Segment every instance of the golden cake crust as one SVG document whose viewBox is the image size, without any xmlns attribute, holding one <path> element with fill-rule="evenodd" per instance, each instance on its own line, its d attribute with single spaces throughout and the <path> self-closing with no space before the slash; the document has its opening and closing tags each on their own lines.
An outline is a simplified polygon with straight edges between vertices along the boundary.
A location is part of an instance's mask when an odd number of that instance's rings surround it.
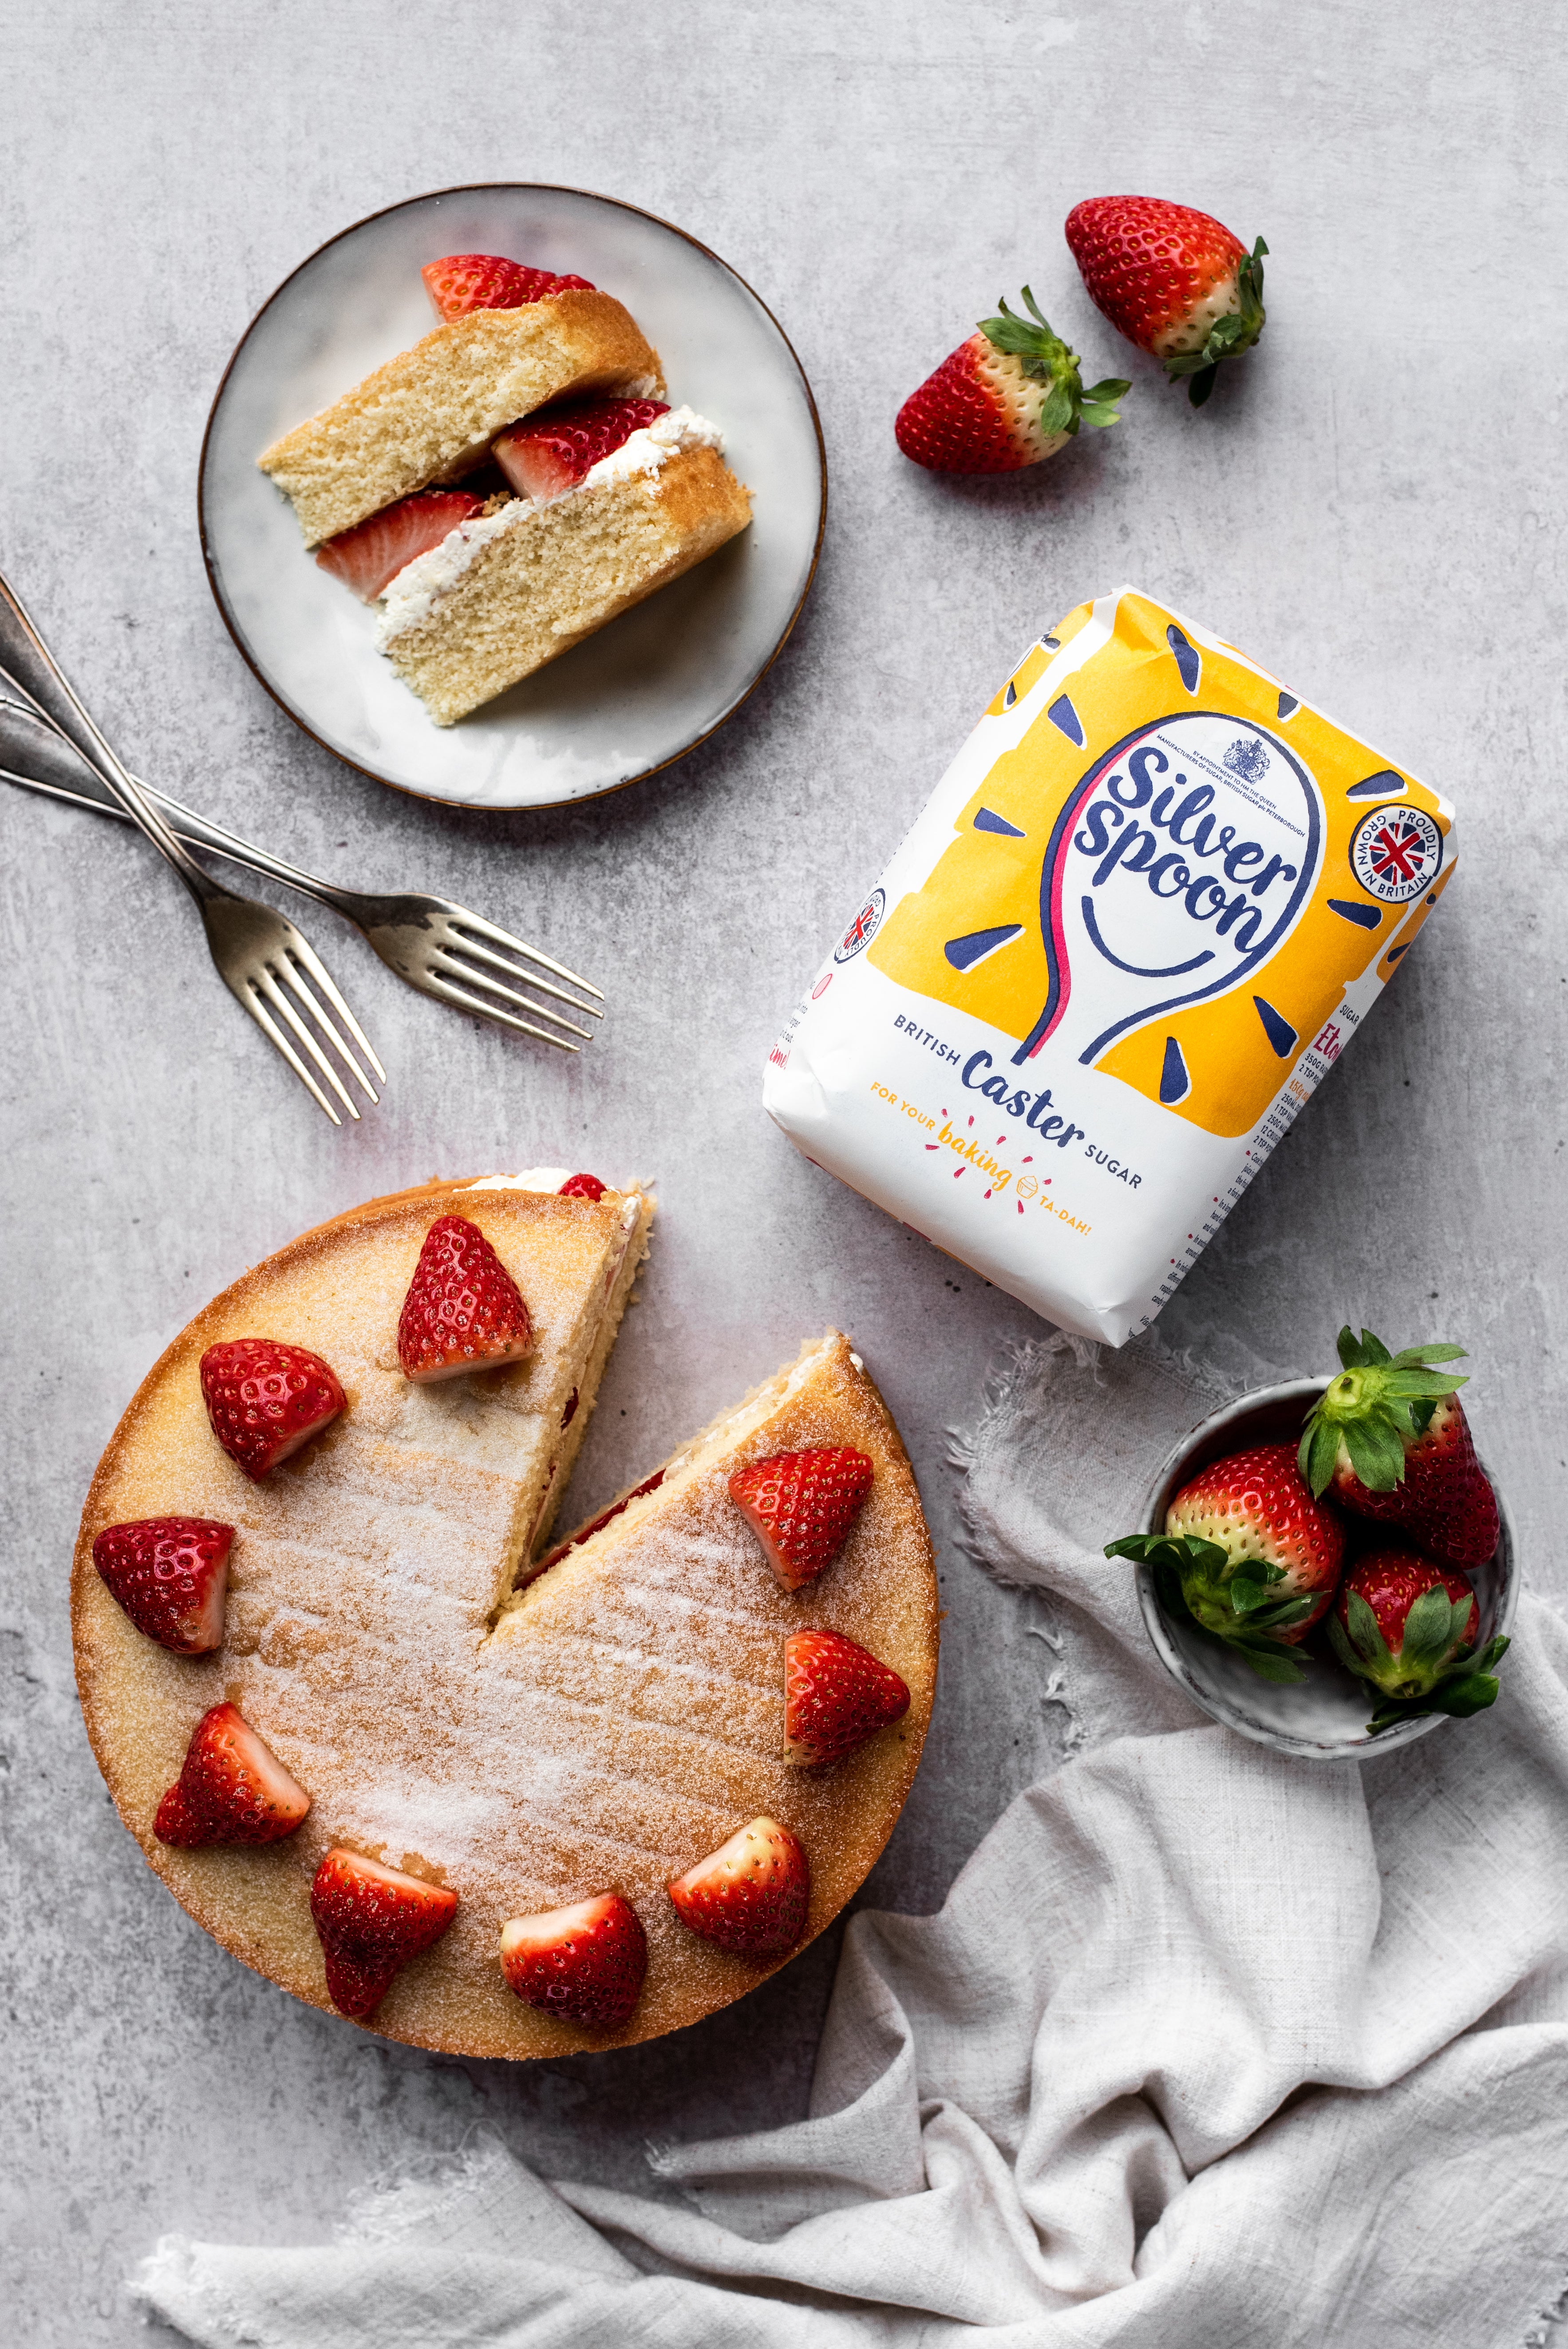
<svg viewBox="0 0 1568 2349">
<path fill-rule="evenodd" d="M 468 569 L 435 600 L 428 615 L 387 639 L 383 649 L 400 676 L 424 700 L 438 725 L 451 724 L 555 658 L 691 568 L 750 523 L 749 494 L 714 447 L 698 445 L 673 450 L 657 470 L 582 488 L 541 507 L 520 506 L 518 523 L 480 547 Z"/>
<path fill-rule="evenodd" d="M 89 1738 L 122 1819 L 186 1910 L 232 1953 L 304 2001 L 332 2013 L 307 1899 L 321 1854 L 340 1843 L 452 1885 L 460 1905 L 449 1935 L 402 1971 L 366 2028 L 407 2043 L 475 2056 L 530 2057 L 632 2043 L 699 2020 L 775 1970 L 721 1952 L 681 1926 L 663 1888 L 759 1811 L 778 1816 L 801 1837 L 812 1865 L 810 1940 L 857 1889 L 896 1822 L 918 1763 L 934 1693 L 939 1619 L 931 1547 L 907 1455 L 876 1388 L 842 1337 L 831 1332 L 673 1464 L 668 1485 L 510 1597 L 520 1565 L 546 1524 L 509 1468 L 507 1425 L 534 1430 L 557 1418 L 569 1319 L 625 1257 L 626 1194 L 597 1203 L 432 1183 L 334 1217 L 253 1268 L 200 1313 L 152 1368 L 103 1455 L 85 1508 L 71 1589 L 77 1676 Z M 520 1283 L 539 1332 L 534 1354 L 504 1371 L 411 1390 L 395 1363 L 396 1314 L 429 1221 L 454 1208 L 480 1224 Z M 506 1988 L 496 1953 L 501 1922 L 612 1889 L 633 1899 L 648 1934 L 651 1961 L 641 2003 L 623 2032 L 591 2033 L 523 2006 Z M 226 1643 L 212 1658 L 176 1658 L 134 1630 L 92 1567 L 91 1541 L 107 1523 L 179 1511 L 236 1525 Z M 208 1429 L 196 1376 L 200 1353 L 219 1339 L 263 1333 L 311 1346 L 335 1363 L 349 1398 L 345 1418 L 256 1487 L 223 1455 Z M 257 1849 L 174 1850 L 156 1843 L 150 1821 L 203 1712 L 233 1701 L 313 1795 L 313 1812 L 294 1837 Z M 838 1561 L 802 1593 L 782 1593 L 726 1488 L 732 1468 L 771 1453 L 822 1444 L 853 1444 L 875 1462 L 873 1490 Z M 837 1628 L 885 1658 L 912 1687 L 910 1713 L 832 1770 L 802 1773 L 782 1761 L 782 1647 L 789 1630 Z"/>
<path fill-rule="evenodd" d="M 256 461 L 293 500 L 307 547 L 335 535 L 404 496 L 473 469 L 496 435 L 543 403 L 564 397 L 659 396 L 665 387 L 658 357 L 621 302 L 599 291 L 568 290 L 512 310 L 478 310 L 442 325 L 267 449 Z"/>
</svg>

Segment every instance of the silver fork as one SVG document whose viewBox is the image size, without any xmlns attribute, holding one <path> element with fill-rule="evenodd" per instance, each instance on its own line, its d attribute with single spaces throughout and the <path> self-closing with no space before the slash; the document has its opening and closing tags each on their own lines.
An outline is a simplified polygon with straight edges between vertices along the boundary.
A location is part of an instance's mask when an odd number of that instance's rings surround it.
<svg viewBox="0 0 1568 2349">
<path fill-rule="evenodd" d="M 285 864 L 143 783 L 139 787 L 181 838 L 215 851 L 333 908 L 360 929 L 382 961 L 412 987 L 444 1002 L 573 1052 L 594 1033 L 537 998 L 544 994 L 587 1019 L 602 1018 L 602 992 L 546 955 L 452 901 L 418 893 L 376 895 L 343 889 Z M 77 750 L 0 666 L 0 779 L 116 817 L 125 816 Z M 494 950 L 499 947 L 537 968 L 520 968 Z M 524 995 L 491 972 L 536 990 Z M 567 983 L 576 996 L 541 975 L 544 971 Z M 537 1015 L 534 1020 L 519 1017 L 506 1003 Z"/>
<path fill-rule="evenodd" d="M 303 1006 L 373 1103 L 380 1096 L 317 997 L 324 995 L 384 1082 L 387 1073 L 327 971 L 295 926 L 273 909 L 221 888 L 193 857 L 122 766 L 68 683 L 12 589 L 0 576 L 0 650 L 27 698 L 78 755 L 108 793 L 173 866 L 201 910 L 211 957 L 225 983 L 335 1125 L 343 1122 L 284 1030 L 288 1029 L 352 1119 L 360 1112 L 295 1004 Z"/>
</svg>

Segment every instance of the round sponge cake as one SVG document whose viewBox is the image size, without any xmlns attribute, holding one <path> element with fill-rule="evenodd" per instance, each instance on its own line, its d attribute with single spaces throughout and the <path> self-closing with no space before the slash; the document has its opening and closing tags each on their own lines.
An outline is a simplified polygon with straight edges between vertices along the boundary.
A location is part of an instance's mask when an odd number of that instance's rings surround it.
<svg viewBox="0 0 1568 2349">
<path fill-rule="evenodd" d="M 846 1339 L 831 1332 L 666 1463 L 663 1482 L 531 1577 L 645 1246 L 652 1203 L 638 1190 L 571 1198 L 492 1182 L 438 1185 L 371 1203 L 306 1235 L 258 1266 L 195 1317 L 143 1381 L 94 1475 L 76 1557 L 72 1605 L 78 1681 L 90 1742 L 124 1822 L 183 1907 L 232 1953 L 309 2003 L 332 2011 L 308 1903 L 313 1873 L 326 1849 L 342 1845 L 452 1888 L 459 1907 L 441 1942 L 402 1970 L 366 2027 L 406 2043 L 470 2055 L 527 2057 L 636 2042 L 691 2023 L 748 1991 L 778 1964 L 722 1952 L 679 1922 L 665 1887 L 760 1812 L 799 1837 L 812 1868 L 807 1940 L 829 1924 L 874 1862 L 907 1797 L 928 1723 L 935 1677 L 938 1611 L 932 1551 L 911 1466 L 885 1404 Z M 531 1353 L 501 1370 L 417 1387 L 403 1379 L 395 1348 L 398 1312 L 429 1223 L 454 1211 L 479 1224 L 521 1289 L 535 1331 Z M 620 2033 L 592 2033 L 522 2004 L 508 1989 L 498 1958 L 502 1923 L 614 1889 L 633 1902 L 647 1932 L 650 1962 L 639 2006 Z M 224 1645 L 209 1657 L 180 1658 L 140 1635 L 92 1566 L 91 1541 L 107 1524 L 178 1512 L 234 1525 Z M 152 1837 L 152 1818 L 203 1713 L 232 1701 L 313 1796 L 309 1817 L 287 1840 L 262 1847 L 168 1848 Z M 323 1354 L 343 1381 L 348 1409 L 321 1437 L 254 1485 L 221 1450 L 205 1419 L 197 1365 L 209 1345 L 244 1335 L 280 1338 Z M 784 1451 L 847 1444 L 873 1460 L 872 1489 L 840 1557 L 816 1582 L 787 1595 L 727 1488 L 736 1467 Z M 893 1667 L 912 1690 L 908 1714 L 830 1770 L 801 1771 L 784 1761 L 783 1646 L 789 1632 L 809 1627 L 841 1630 Z"/>
</svg>

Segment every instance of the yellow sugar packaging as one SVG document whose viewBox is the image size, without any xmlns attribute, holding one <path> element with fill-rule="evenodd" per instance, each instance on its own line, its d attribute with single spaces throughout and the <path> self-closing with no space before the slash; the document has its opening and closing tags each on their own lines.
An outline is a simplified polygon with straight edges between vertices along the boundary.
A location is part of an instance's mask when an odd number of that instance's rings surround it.
<svg viewBox="0 0 1568 2349">
<path fill-rule="evenodd" d="M 769 1060 L 763 1100 L 770 1116 L 806 1155 L 1064 1329 L 1119 1344 L 1152 1320 L 1364 1019 L 1453 874 L 1453 810 L 1439 795 L 1345 731 L 1235 649 L 1147 595 L 1125 589 L 1078 607 L 1032 648 L 990 707 L 817 975 Z"/>
</svg>

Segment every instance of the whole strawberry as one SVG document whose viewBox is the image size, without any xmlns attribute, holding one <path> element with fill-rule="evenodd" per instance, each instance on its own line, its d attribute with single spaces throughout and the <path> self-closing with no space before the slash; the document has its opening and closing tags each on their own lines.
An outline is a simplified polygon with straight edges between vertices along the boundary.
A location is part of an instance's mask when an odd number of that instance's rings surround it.
<svg viewBox="0 0 1568 2349">
<path fill-rule="evenodd" d="M 1086 423 L 1104 429 L 1119 421 L 1117 403 L 1131 387 L 1125 379 L 1108 379 L 1084 389 L 1078 357 L 1052 331 L 1026 285 L 1022 296 L 1033 320 L 1016 316 L 1002 300 L 998 316 L 985 321 L 903 404 L 895 421 L 895 438 L 904 455 L 928 470 L 965 474 L 999 473 L 1019 470 L 1054 455 Z"/>
<path fill-rule="evenodd" d="M 1305 1676 L 1293 1650 L 1330 1605 L 1344 1558 L 1345 1533 L 1338 1516 L 1314 1497 L 1299 1472 L 1294 1445 L 1278 1444 L 1255 1446 L 1211 1464 L 1177 1494 L 1167 1509 L 1165 1534 L 1127 1537 L 1108 1546 L 1105 1555 L 1142 1560 L 1152 1566 L 1166 1611 L 1188 1616 L 1201 1630 L 1237 1649 L 1261 1678 L 1282 1683 L 1301 1682 Z"/>
<path fill-rule="evenodd" d="M 848 1447 L 822 1447 L 769 1456 L 735 1472 L 728 1480 L 729 1493 L 757 1533 L 771 1568 L 785 1590 L 793 1591 L 820 1576 L 838 1555 L 874 1480 L 874 1466 L 868 1455 Z"/>
<path fill-rule="evenodd" d="M 192 1655 L 212 1652 L 223 1640 L 229 1556 L 236 1529 L 225 1524 L 182 1516 L 121 1523 L 106 1527 L 93 1539 L 93 1561 L 111 1595 L 139 1630 L 175 1654 Z"/>
<path fill-rule="evenodd" d="M 1408 1550 L 1384 1547 L 1364 1556 L 1346 1578 L 1329 1623 L 1330 1640 L 1340 1662 L 1385 1698 L 1367 1725 L 1374 1735 L 1405 1719 L 1437 1713 L 1467 1718 L 1494 1702 L 1499 1685 L 1491 1670 L 1511 1644 L 1506 1638 L 1494 1638 L 1479 1656 L 1473 1653 L 1478 1606 L 1470 1586 L 1460 1575 Z"/>
<path fill-rule="evenodd" d="M 404 1374 L 416 1382 L 429 1382 L 467 1372 L 492 1369 L 525 1355 L 532 1343 L 529 1313 L 517 1286 L 480 1227 L 459 1216 L 438 1217 L 429 1227 L 402 1309 L 397 1330 L 397 1350 Z"/>
<path fill-rule="evenodd" d="M 1424 1553 L 1460 1570 L 1479 1567 L 1493 1557 L 1501 1535 L 1496 1496 L 1477 1458 L 1468 1423 L 1453 1390 L 1469 1381 L 1439 1367 L 1464 1356 L 1464 1349 L 1447 1343 L 1408 1348 L 1396 1355 L 1365 1329 L 1357 1339 L 1347 1326 L 1339 1333 L 1338 1350 L 1343 1368 L 1309 1414 L 1299 1454 L 1301 1469 L 1315 1495 L 1331 1489 L 1333 1499 L 1363 1516 L 1398 1528 Z"/>
<path fill-rule="evenodd" d="M 346 1409 L 346 1398 L 335 1371 L 322 1358 L 303 1347 L 265 1338 L 221 1342 L 208 1349 L 200 1361 L 200 1381 L 210 1423 L 221 1445 L 253 1481 L 260 1482 Z"/>
<path fill-rule="evenodd" d="M 1264 324 L 1263 257 L 1269 249 L 1260 237 L 1251 254 L 1220 221 L 1191 207 L 1149 197 L 1115 196 L 1088 200 L 1075 206 L 1065 223 L 1066 237 L 1092 300 L 1121 335 L 1164 363 L 1171 380 L 1189 379 L 1189 398 L 1195 408 L 1208 400 L 1221 360 L 1238 356 L 1256 343 Z"/>
</svg>

